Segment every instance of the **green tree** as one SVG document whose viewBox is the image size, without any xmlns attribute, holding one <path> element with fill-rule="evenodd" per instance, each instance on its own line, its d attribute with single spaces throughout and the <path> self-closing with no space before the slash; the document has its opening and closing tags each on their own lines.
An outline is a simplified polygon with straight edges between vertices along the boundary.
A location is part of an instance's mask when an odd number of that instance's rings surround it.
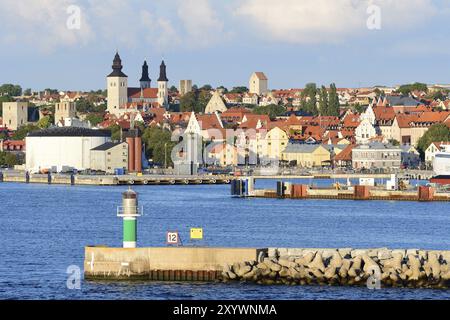
<svg viewBox="0 0 450 320">
<path fill-rule="evenodd" d="M 329 104 L 328 91 L 325 86 L 321 86 L 323 87 L 319 90 L 319 111 L 321 115 L 329 115 Z"/>
<path fill-rule="evenodd" d="M 12 139 L 13 140 L 23 140 L 30 132 L 39 131 L 40 129 L 39 127 L 33 124 L 28 124 L 23 126 L 22 126 L 13 134 Z"/>
<path fill-rule="evenodd" d="M 41 129 L 45 129 L 50 127 L 52 123 L 51 118 L 50 116 L 46 116 L 42 118 L 37 122 L 37 126 Z"/>
<path fill-rule="evenodd" d="M 111 140 L 114 141 L 120 141 L 121 137 L 121 132 L 122 130 L 120 126 L 116 124 L 109 126 L 108 128 L 111 132 Z"/>
<path fill-rule="evenodd" d="M 157 127 L 147 127 L 142 135 L 142 139 L 146 146 L 146 157 L 153 159 L 153 162 L 158 164 L 163 165 L 167 162 L 167 166 L 172 166 L 173 164 L 171 157 L 171 152 L 173 148 L 176 144 L 176 142 L 171 141 L 171 131 Z"/>
<path fill-rule="evenodd" d="M 20 85 L 8 84 L 2 84 L 4 85 L 0 86 L 0 95 L 16 96 L 20 96 L 22 93 L 22 89 Z"/>
<path fill-rule="evenodd" d="M 204 112 L 207 105 L 211 98 L 210 92 L 205 90 L 201 91 L 200 90 L 196 90 L 183 95 L 180 99 L 180 108 L 182 112 L 192 112 L 190 111 L 199 112 Z"/>
<path fill-rule="evenodd" d="M 197 99 L 196 94 L 197 93 L 193 91 L 187 93 L 180 98 L 180 110 L 183 112 L 187 112 L 196 111 Z"/>
<path fill-rule="evenodd" d="M 250 90 L 247 87 L 243 86 L 236 86 L 238 87 L 233 87 L 232 90 L 228 91 L 231 93 L 235 93 L 242 94 L 247 92 Z"/>
<path fill-rule="evenodd" d="M 300 109 L 305 112 L 312 115 L 318 115 L 317 100 L 316 95 L 317 97 L 317 85 L 314 83 L 308 83 L 305 88 L 301 95 L 301 104 Z"/>
<path fill-rule="evenodd" d="M 198 92 L 197 101 L 197 105 L 196 110 L 198 110 L 198 112 L 204 112 L 206 108 L 207 105 L 211 99 L 212 96 L 210 92 L 205 90 Z"/>
<path fill-rule="evenodd" d="M 103 122 L 104 118 L 103 119 L 103 114 L 93 113 L 91 113 L 87 115 L 85 119 L 90 122 L 92 126 L 96 126 L 100 123 Z"/>
<path fill-rule="evenodd" d="M 255 114 L 264 115 L 262 114 L 268 115 L 271 119 L 275 119 L 277 116 L 281 116 L 285 114 L 286 113 L 286 109 L 282 106 L 273 104 L 265 106 L 258 106 L 252 109 L 252 112 Z"/>
<path fill-rule="evenodd" d="M 329 101 L 328 116 L 339 116 L 340 112 L 340 108 L 339 97 L 337 91 L 336 85 L 333 82 L 330 86 L 329 97 Z"/>
<path fill-rule="evenodd" d="M 353 107 L 356 112 L 360 114 L 362 114 L 364 111 L 365 113 L 365 111 L 367 107 L 360 104 L 361 103 L 356 103 Z"/>
<path fill-rule="evenodd" d="M 394 139 L 390 139 L 388 142 L 394 146 L 400 146 L 400 142 L 398 140 Z"/>
<path fill-rule="evenodd" d="M 26 96 L 31 96 L 32 95 L 32 91 L 31 88 L 28 88 L 22 93 Z"/>
<path fill-rule="evenodd" d="M 427 132 L 418 140 L 418 144 L 417 147 L 423 157 L 425 153 L 425 150 L 429 147 L 432 142 L 445 141 L 450 141 L 450 130 L 446 125 L 442 124 L 436 124 L 432 126 L 431 126 Z"/>
<path fill-rule="evenodd" d="M 211 91 L 213 89 L 211 85 L 207 84 L 206 84 L 203 86 L 198 90 L 205 91 Z"/>
<path fill-rule="evenodd" d="M 227 93 L 229 92 L 227 88 L 223 86 L 220 86 L 216 89 L 221 90 L 222 90 L 222 92 L 226 94 Z"/>
<path fill-rule="evenodd" d="M 12 153 L 8 152 L 0 152 L 0 165 L 5 166 L 12 167 L 18 164 L 18 160 L 16 155 Z"/>
<path fill-rule="evenodd" d="M 416 82 L 412 84 L 409 84 L 401 85 L 397 91 L 398 92 L 402 94 L 407 95 L 413 91 L 417 91 L 415 90 L 421 91 L 428 92 L 428 87 L 427 85 L 423 83 Z"/>
</svg>

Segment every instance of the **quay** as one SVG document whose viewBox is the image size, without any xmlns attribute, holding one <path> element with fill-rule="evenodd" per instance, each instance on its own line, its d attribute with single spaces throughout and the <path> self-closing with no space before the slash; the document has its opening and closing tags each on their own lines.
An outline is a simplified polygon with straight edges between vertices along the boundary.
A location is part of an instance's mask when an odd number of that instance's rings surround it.
<svg viewBox="0 0 450 320">
<path fill-rule="evenodd" d="M 213 184 L 229 184 L 233 178 L 232 176 L 218 175 L 213 176 L 203 175 L 186 176 L 178 175 L 91 175 L 47 174 L 9 174 L 4 172 L 0 174 L 0 182 L 30 183 L 37 184 L 54 184 L 77 185 L 113 186 L 126 185 L 190 185 Z"/>
<path fill-rule="evenodd" d="M 240 178 L 231 182 L 231 193 L 233 197 L 250 198 L 267 198 L 290 199 L 317 199 L 340 200 L 370 200 L 405 201 L 421 201 L 425 202 L 432 201 L 450 201 L 450 193 L 448 189 L 440 189 L 430 186 L 405 187 L 403 190 L 399 188 L 396 178 L 394 178 L 389 189 L 383 186 L 356 185 L 354 186 L 342 186 L 339 184 L 327 187 L 315 187 L 303 184 L 294 184 L 290 182 L 278 181 L 275 189 L 254 189 L 255 182 L 254 178 Z"/>
</svg>

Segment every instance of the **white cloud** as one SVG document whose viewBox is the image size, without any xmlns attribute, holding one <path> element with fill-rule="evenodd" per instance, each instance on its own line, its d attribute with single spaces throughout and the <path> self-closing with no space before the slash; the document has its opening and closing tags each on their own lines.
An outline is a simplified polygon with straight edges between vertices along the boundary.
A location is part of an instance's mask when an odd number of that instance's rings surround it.
<svg viewBox="0 0 450 320">
<path fill-rule="evenodd" d="M 98 46 L 138 48 L 142 45 L 149 46 L 160 51 L 164 51 L 179 46 L 197 48 L 203 48 L 214 44 L 223 39 L 223 23 L 219 18 L 208 0 L 178 0 L 171 2 L 159 0 L 150 1 L 92 0 L 2 0 L 2 9 L 0 13 L 0 19 L 3 29 L 0 35 L 0 43 L 17 44 L 20 40 L 21 44 L 27 44 L 46 52 L 51 52 L 57 48 L 93 44 Z M 80 30 L 71 30 L 67 28 L 67 21 L 68 17 L 67 8 L 71 5 L 80 5 L 82 22 Z"/>
<path fill-rule="evenodd" d="M 234 14 L 239 17 L 249 19 L 255 28 L 264 36 L 268 35 L 275 40 L 297 43 L 326 42 L 338 42 L 344 38 L 368 32 L 366 22 L 368 18 L 367 9 L 370 4 L 378 5 L 381 9 L 381 16 L 382 20 L 381 31 L 396 28 L 414 27 L 436 14 L 437 9 L 431 0 L 375 0 L 371 1 L 363 0 L 243 0 L 237 7 Z"/>
<path fill-rule="evenodd" d="M 223 40 L 224 35 L 223 30 L 224 24 L 218 17 L 216 13 L 210 4 L 209 0 L 180 0 L 178 3 L 178 16 L 182 23 L 185 31 L 188 43 L 192 46 L 196 46 L 205 47 Z"/>
<path fill-rule="evenodd" d="M 166 50 L 177 46 L 180 44 L 181 40 L 178 34 L 171 21 L 164 17 L 157 17 L 150 12 L 143 10 L 140 15 L 141 21 L 144 27 L 145 40 L 150 43 L 152 43 L 155 48 L 162 52 Z"/>
<path fill-rule="evenodd" d="M 91 28 L 83 14 L 81 16 L 81 29 L 72 30 L 68 29 L 66 23 L 69 16 L 66 9 L 75 2 L 68 0 L 52 0 L 30 1 L 2 0 L 2 9 L 0 12 L 0 19 L 2 22 L 2 33 L 0 40 L 5 43 L 12 44 L 19 42 L 22 43 L 28 43 L 41 50 L 47 52 L 51 51 L 58 46 L 70 46 L 88 43 L 92 38 Z"/>
</svg>

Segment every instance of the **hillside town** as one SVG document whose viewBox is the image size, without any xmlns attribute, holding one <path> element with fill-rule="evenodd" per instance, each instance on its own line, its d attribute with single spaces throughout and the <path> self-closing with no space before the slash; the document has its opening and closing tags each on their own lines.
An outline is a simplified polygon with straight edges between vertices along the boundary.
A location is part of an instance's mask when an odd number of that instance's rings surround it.
<svg viewBox="0 0 450 320">
<path fill-rule="evenodd" d="M 106 78 L 106 90 L 86 92 L 49 89 L 36 93 L 29 89 L 23 90 L 19 85 L 5 84 L 0 87 L 0 163 L 2 167 L 33 172 L 55 171 L 62 172 L 75 170 L 115 174 L 138 172 L 153 168 L 171 169 L 180 174 L 196 174 L 202 170 L 228 169 L 231 173 L 240 168 L 261 168 L 273 166 L 296 169 L 324 168 L 330 169 L 390 171 L 400 169 L 419 169 L 432 170 L 434 155 L 450 145 L 450 85 L 414 83 L 392 87 L 342 88 L 332 84 L 325 86 L 309 83 L 302 89 L 270 89 L 269 78 L 264 72 L 252 72 L 248 85 L 231 88 L 193 85 L 193 79 L 180 80 L 177 87 L 169 84 L 170 68 L 163 60 L 159 67 L 159 73 L 154 85 L 149 73 L 150 65 L 143 61 L 141 78 L 134 81 L 127 76 L 120 55 L 116 52 L 111 71 Z M 194 136 L 198 138 L 194 144 L 190 143 Z M 128 83 L 137 83 L 134 88 Z"/>
</svg>

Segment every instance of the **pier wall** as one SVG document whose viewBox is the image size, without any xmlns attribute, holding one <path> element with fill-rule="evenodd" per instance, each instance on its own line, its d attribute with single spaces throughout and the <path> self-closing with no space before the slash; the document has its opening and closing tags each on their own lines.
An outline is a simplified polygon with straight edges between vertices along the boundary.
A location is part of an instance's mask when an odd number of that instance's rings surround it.
<svg viewBox="0 0 450 320">
<path fill-rule="evenodd" d="M 267 255 L 267 250 L 252 249 L 246 248 L 208 248 L 186 247 L 142 248 L 127 249 L 123 248 L 91 247 L 85 247 L 85 254 L 84 268 L 86 279 L 134 279 L 167 280 L 177 280 L 175 277 L 178 273 L 181 281 L 184 273 L 185 280 L 200 280 L 204 277 L 208 280 L 215 280 L 220 277 L 223 270 L 223 266 L 243 261 L 258 260 L 261 251 L 263 255 Z"/>
</svg>

